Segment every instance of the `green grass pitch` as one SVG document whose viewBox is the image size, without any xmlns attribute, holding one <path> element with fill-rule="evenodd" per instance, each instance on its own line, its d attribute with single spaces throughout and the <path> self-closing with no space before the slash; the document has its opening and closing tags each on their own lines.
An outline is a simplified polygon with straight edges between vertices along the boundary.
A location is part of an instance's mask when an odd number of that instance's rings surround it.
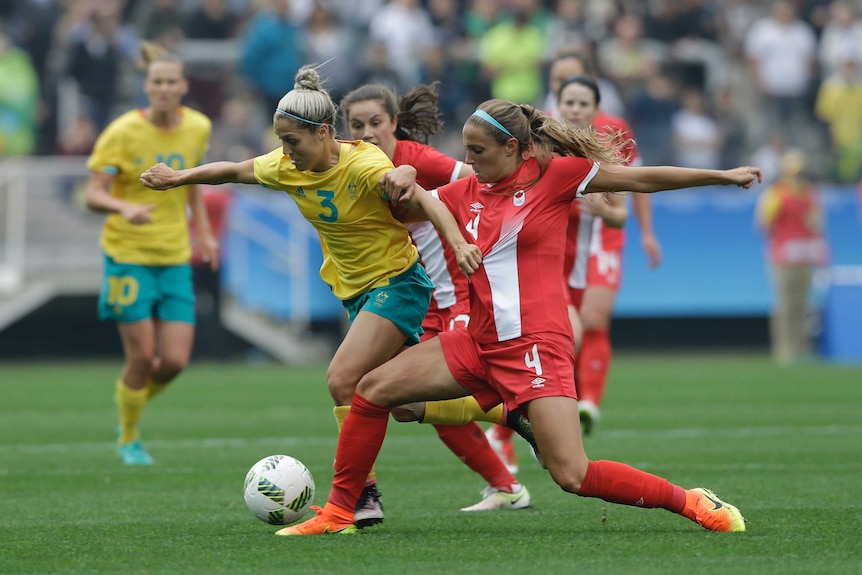
<svg viewBox="0 0 862 575">
<path fill-rule="evenodd" d="M 713 574 L 859 574 L 862 569 L 862 368 L 813 363 L 781 369 L 758 355 L 618 355 L 613 366 L 600 428 L 584 442 L 592 459 L 619 459 L 687 487 L 706 486 L 739 507 L 749 522 L 745 534 L 709 533 L 683 518 L 664 511 L 623 507 L 562 493 L 519 442 L 520 480 L 530 488 L 534 507 L 523 511 L 465 514 L 459 508 L 477 502 L 484 483 L 447 451 L 430 427 L 392 422 L 377 467 L 386 509 L 386 523 L 353 536 L 281 538 L 247 511 L 240 493 L 245 472 L 260 457 L 280 452 L 297 457 L 311 469 L 317 484 L 316 504 L 323 504 L 330 486 L 336 433 L 322 368 L 300 368 L 261 364 L 193 364 L 168 391 L 149 404 L 142 427 L 144 439 L 157 464 L 149 468 L 124 468 L 114 452 L 113 384 L 120 365 L 111 362 L 3 363 L 0 375 L 0 573 L 166 573 L 535 574 Z"/>
</svg>

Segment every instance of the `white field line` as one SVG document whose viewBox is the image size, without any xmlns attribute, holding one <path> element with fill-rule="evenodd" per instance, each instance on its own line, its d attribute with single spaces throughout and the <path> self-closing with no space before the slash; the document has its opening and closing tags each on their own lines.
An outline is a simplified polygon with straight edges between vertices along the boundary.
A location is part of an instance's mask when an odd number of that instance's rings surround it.
<svg viewBox="0 0 862 575">
<path fill-rule="evenodd" d="M 685 428 L 657 430 L 617 429 L 598 429 L 597 436 L 604 440 L 656 439 L 745 438 L 836 436 L 862 435 L 862 425 L 824 425 L 820 426 L 785 426 L 733 428 Z M 163 449 L 192 450 L 259 447 L 287 448 L 294 445 L 335 445 L 337 437 L 333 436 L 271 437 L 252 439 L 218 438 L 146 440 L 147 447 Z M 36 454 L 67 453 L 77 451 L 100 451 L 113 446 L 113 442 L 83 442 L 78 443 L 22 444 L 0 444 L 0 457 L 4 454 Z M 434 443 L 438 441 L 435 434 L 430 433 L 426 436 L 400 436 L 391 432 L 385 441 L 389 444 L 408 444 L 415 445 L 423 442 Z"/>
</svg>

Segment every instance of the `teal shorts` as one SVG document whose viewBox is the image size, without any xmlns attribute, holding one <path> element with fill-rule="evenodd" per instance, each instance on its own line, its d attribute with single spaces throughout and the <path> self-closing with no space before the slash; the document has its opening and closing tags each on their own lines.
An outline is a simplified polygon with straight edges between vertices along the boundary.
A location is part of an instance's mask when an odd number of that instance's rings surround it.
<svg viewBox="0 0 862 575">
<path fill-rule="evenodd" d="M 371 312 L 392 321 L 395 325 L 407 338 L 407 346 L 419 343 L 420 337 L 424 332 L 421 325 L 429 307 L 434 284 L 428 276 L 423 266 L 417 261 L 413 266 L 403 273 L 390 279 L 388 285 L 372 289 L 352 299 L 343 301 L 351 323 L 360 311 Z"/>
<path fill-rule="evenodd" d="M 98 307 L 99 318 L 103 320 L 114 320 L 120 322 L 134 322 L 154 317 L 163 321 L 195 323 L 195 299 L 190 265 L 153 266 L 115 262 L 111 257 L 105 255 L 105 272 Z"/>
</svg>

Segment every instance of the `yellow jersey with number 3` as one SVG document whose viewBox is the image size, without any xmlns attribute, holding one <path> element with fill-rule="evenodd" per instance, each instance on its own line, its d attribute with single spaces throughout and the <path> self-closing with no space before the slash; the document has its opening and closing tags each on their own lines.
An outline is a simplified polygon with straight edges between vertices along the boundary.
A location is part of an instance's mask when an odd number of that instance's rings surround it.
<svg viewBox="0 0 862 575">
<path fill-rule="evenodd" d="M 324 256 L 319 275 L 332 289 L 334 295 L 342 300 L 351 299 L 371 289 L 388 285 L 389 279 L 404 272 L 418 260 L 418 253 L 409 236 L 406 227 L 393 216 L 388 202 L 377 182 L 393 165 L 387 156 L 375 145 L 360 141 L 340 142 L 339 162 L 326 172 L 298 171 L 281 148 L 254 159 L 255 177 L 261 185 L 270 189 L 285 191 L 296 203 L 301 213 L 315 228 L 319 235 Z"/>
<path fill-rule="evenodd" d="M 199 165 L 207 152 L 211 130 L 211 122 L 206 116 L 183 105 L 180 110 L 181 124 L 174 130 L 164 130 L 151 123 L 142 109 L 129 111 L 110 123 L 99 137 L 87 164 L 89 170 L 114 175 L 110 194 L 132 203 L 153 206 L 151 223 L 139 225 L 132 224 L 119 214 L 109 214 L 102 232 L 101 244 L 104 251 L 117 262 L 147 265 L 177 265 L 189 262 L 191 255 L 189 239 L 187 210 L 188 186 L 157 192 L 144 186 L 139 182 L 140 174 L 156 163 L 163 162 L 173 169 L 183 169 Z"/>
</svg>

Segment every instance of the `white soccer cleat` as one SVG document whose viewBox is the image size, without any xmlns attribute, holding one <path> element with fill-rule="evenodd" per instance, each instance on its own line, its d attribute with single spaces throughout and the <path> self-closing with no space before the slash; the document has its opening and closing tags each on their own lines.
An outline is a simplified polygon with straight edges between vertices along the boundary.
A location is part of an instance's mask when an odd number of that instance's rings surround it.
<svg viewBox="0 0 862 575">
<path fill-rule="evenodd" d="M 600 419 L 600 409 L 596 404 L 588 400 L 578 401 L 579 415 L 583 435 L 590 435 Z"/>
<path fill-rule="evenodd" d="M 511 510 L 523 509 L 529 507 L 530 503 L 530 496 L 528 490 L 524 485 L 517 484 L 513 486 L 513 493 L 509 493 L 490 486 L 486 487 L 482 492 L 483 499 L 476 504 L 468 507 L 462 508 L 461 511 L 469 512 L 478 511 Z"/>
</svg>

